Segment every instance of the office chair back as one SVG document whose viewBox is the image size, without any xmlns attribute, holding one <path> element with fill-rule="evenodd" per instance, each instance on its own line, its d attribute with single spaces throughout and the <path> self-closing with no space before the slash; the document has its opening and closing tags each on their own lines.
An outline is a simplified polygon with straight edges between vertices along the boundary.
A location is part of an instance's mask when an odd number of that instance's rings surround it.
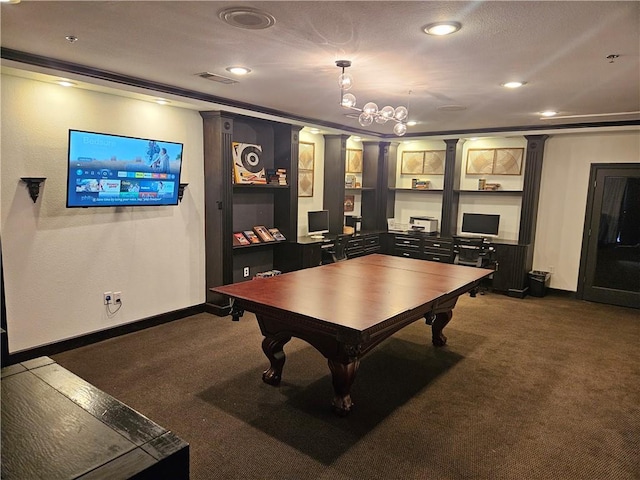
<svg viewBox="0 0 640 480">
<path fill-rule="evenodd" d="M 455 255 L 454 260 L 454 264 L 467 265 L 467 266 L 482 267 L 489 265 L 492 261 L 492 256 L 493 248 L 483 238 L 455 237 L 454 236 L 453 249 Z"/>
<path fill-rule="evenodd" d="M 338 235 L 334 243 L 334 246 L 331 252 L 332 259 L 334 263 L 340 261 L 347 260 L 346 247 L 351 236 L 352 235 Z"/>
</svg>

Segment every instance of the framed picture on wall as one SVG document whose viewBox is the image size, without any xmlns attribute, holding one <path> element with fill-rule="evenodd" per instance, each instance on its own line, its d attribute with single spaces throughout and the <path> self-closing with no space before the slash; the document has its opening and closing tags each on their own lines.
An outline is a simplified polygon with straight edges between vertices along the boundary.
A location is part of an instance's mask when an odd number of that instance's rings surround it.
<svg viewBox="0 0 640 480">
<path fill-rule="evenodd" d="M 470 149 L 467 154 L 466 174 L 471 175 L 481 175 L 485 174 L 494 175 L 521 175 L 522 171 L 522 164 L 524 153 L 524 148 L 498 148 L 494 149 Z"/>
<path fill-rule="evenodd" d="M 445 150 L 438 150 L 436 151 L 425 151 L 424 155 L 423 169 L 422 174 L 439 175 L 444 175 L 444 168 L 446 152 Z"/>
<path fill-rule="evenodd" d="M 403 151 L 401 159 L 401 174 L 422 174 L 423 167 L 424 161 L 424 151 Z"/>
<path fill-rule="evenodd" d="M 298 180 L 298 197 L 313 197 L 314 174 L 315 152 L 315 143 L 299 142 Z"/>
<path fill-rule="evenodd" d="M 355 195 L 345 195 L 344 206 L 344 212 L 352 212 L 354 211 L 355 203 Z"/>
<path fill-rule="evenodd" d="M 496 175 L 521 175 L 522 171 L 522 163 L 524 152 L 524 148 L 500 148 L 496 150 L 496 154 L 494 159 L 493 174 Z"/>
<path fill-rule="evenodd" d="M 495 149 L 469 149 L 467 155 L 466 173 L 469 175 L 475 175 L 492 174 L 493 170 L 493 165 L 495 153 Z"/>
<path fill-rule="evenodd" d="M 351 173 L 362 173 L 363 167 L 363 151 L 354 149 L 347 149 L 347 157 L 346 172 Z"/>
</svg>

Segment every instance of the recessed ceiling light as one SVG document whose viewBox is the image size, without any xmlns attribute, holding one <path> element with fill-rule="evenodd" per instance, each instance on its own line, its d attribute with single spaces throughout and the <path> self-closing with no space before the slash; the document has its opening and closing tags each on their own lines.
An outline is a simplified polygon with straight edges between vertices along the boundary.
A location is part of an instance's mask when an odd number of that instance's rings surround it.
<svg viewBox="0 0 640 480">
<path fill-rule="evenodd" d="M 458 31 L 461 29 L 461 25 L 459 22 L 448 21 L 444 22 L 437 22 L 426 25 L 423 29 L 424 32 L 430 35 L 439 36 L 449 35 Z"/>
<path fill-rule="evenodd" d="M 363 139 L 359 136 L 352 136 L 351 139 L 355 141 L 360 141 Z"/>
<path fill-rule="evenodd" d="M 406 123 L 409 127 L 417 125 L 417 123 L 419 122 L 411 120 L 413 121 L 409 121 Z"/>
<path fill-rule="evenodd" d="M 17 4 L 21 2 L 21 0 L 0 0 L 0 3 Z"/>
<path fill-rule="evenodd" d="M 316 128 L 309 128 L 309 132 L 312 134 L 316 134 L 320 133 L 320 130 Z"/>
<path fill-rule="evenodd" d="M 478 139 L 478 137 L 472 137 L 467 140 L 471 141 L 477 141 Z"/>
<path fill-rule="evenodd" d="M 70 43 L 76 43 L 74 42 L 78 41 L 78 37 L 77 37 L 74 35 L 69 35 L 64 38 Z"/>
<path fill-rule="evenodd" d="M 76 85 L 77 84 L 68 80 L 61 79 L 56 82 L 57 84 L 62 86 L 65 87 L 71 87 Z"/>
<path fill-rule="evenodd" d="M 526 84 L 526 82 L 516 81 L 512 81 L 501 84 L 501 86 L 512 89 L 519 88 Z"/>
<path fill-rule="evenodd" d="M 158 104 L 161 105 L 166 105 L 172 102 L 162 98 L 158 98 L 154 101 Z"/>
<path fill-rule="evenodd" d="M 236 75 L 245 75 L 251 72 L 252 71 L 248 68 L 240 66 L 231 66 L 226 68 L 227 71 Z"/>
<path fill-rule="evenodd" d="M 543 116 L 544 117 L 551 117 L 557 115 L 558 112 L 549 110 L 548 111 L 544 111 L 539 114 Z"/>
</svg>

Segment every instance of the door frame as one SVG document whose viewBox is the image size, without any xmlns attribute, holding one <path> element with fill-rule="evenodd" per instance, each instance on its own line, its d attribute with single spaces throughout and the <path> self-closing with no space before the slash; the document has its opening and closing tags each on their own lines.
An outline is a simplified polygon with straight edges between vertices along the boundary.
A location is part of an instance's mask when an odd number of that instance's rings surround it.
<svg viewBox="0 0 640 480">
<path fill-rule="evenodd" d="M 600 173 L 604 170 L 619 170 L 622 177 L 625 176 L 625 171 L 637 170 L 640 166 L 640 163 L 592 163 L 590 169 L 590 173 L 584 223 L 577 291 L 576 298 L 585 300 L 625 306 L 633 306 L 623 300 L 621 303 L 607 301 L 605 297 L 611 295 L 616 296 L 615 292 L 624 292 L 616 290 L 603 288 L 602 298 L 595 299 L 589 298 L 585 298 L 585 296 L 591 297 L 590 293 L 586 292 L 587 288 L 587 269 L 589 265 L 590 254 L 589 245 L 591 237 L 598 238 L 599 230 L 598 222 L 594 222 L 593 216 L 595 207 L 600 204 L 595 195 L 597 190 L 597 186 L 596 181 Z"/>
</svg>

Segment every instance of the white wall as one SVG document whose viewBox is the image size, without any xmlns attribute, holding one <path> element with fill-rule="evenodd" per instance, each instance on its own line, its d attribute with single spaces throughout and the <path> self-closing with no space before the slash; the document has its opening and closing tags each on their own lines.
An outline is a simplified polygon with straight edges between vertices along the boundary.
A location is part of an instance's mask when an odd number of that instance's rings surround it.
<svg viewBox="0 0 640 480">
<path fill-rule="evenodd" d="M 578 278 L 590 169 L 591 163 L 621 163 L 640 162 L 640 131 L 637 129 L 623 132 L 591 132 L 551 135 L 545 145 L 533 265 L 536 270 L 552 271 L 550 286 L 562 290 L 577 291 Z"/>
<path fill-rule="evenodd" d="M 181 308 L 204 303 L 205 297 L 204 250 L 204 198 L 202 121 L 198 112 L 105 94 L 6 75 L 2 75 L 1 82 L 1 228 L 10 352 L 15 352 L 109 328 Z M 190 183 L 179 206 L 69 209 L 65 207 L 68 132 L 70 128 L 166 140 L 184 143 L 182 182 Z M 122 291 L 123 306 L 115 315 L 107 314 L 102 297 L 104 291 Z M 19 180 L 24 176 L 47 177 L 36 204 L 28 195 L 26 185 Z"/>
</svg>

